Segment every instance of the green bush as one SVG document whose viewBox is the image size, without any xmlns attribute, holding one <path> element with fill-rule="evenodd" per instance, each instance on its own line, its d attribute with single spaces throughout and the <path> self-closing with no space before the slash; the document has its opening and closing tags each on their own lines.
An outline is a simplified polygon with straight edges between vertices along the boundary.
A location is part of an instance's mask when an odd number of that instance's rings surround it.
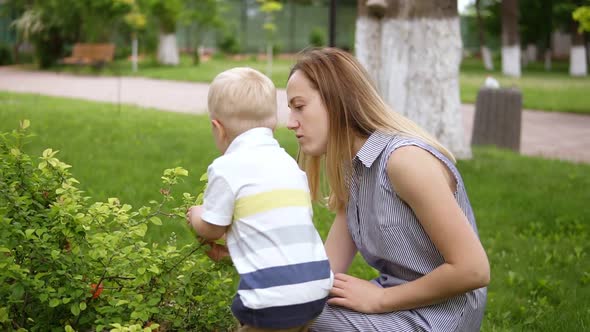
<svg viewBox="0 0 590 332">
<path fill-rule="evenodd" d="M 234 34 L 225 32 L 218 40 L 217 45 L 220 51 L 226 54 L 236 54 L 240 52 L 240 46 L 237 38 Z"/>
<path fill-rule="evenodd" d="M 309 38 L 309 44 L 315 47 L 321 47 L 326 45 L 326 36 L 323 28 L 315 27 L 310 31 Z"/>
<path fill-rule="evenodd" d="M 29 122 L 25 119 L 18 130 L 8 133 L 0 133 L 0 258 L 0 329 L 25 331 L 76 330 L 116 331 L 153 330 L 161 326 L 164 330 L 227 330 L 236 325 L 229 308 L 234 287 L 235 273 L 229 263 L 214 263 L 202 252 L 205 248 L 196 241 L 189 245 L 177 247 L 175 234 L 171 234 L 166 244 L 147 243 L 144 238 L 149 225 L 158 226 L 164 222 L 183 222 L 186 208 L 202 201 L 202 193 L 197 198 L 185 192 L 181 198 L 175 198 L 174 185 L 189 173 L 181 167 L 165 170 L 162 179 L 161 199 L 136 210 L 113 197 L 104 202 L 92 203 L 78 187 L 78 182 L 69 172 L 70 166 L 56 159 L 57 150 L 45 149 L 38 163 L 23 152 L 23 144 L 33 136 L 27 133 Z"/>
<path fill-rule="evenodd" d="M 281 53 L 283 49 L 283 47 L 282 43 L 276 42 L 274 44 L 273 42 L 272 49 L 273 55 L 277 55 Z"/>
<path fill-rule="evenodd" d="M 9 45 L 0 43 L 0 66 L 5 65 L 9 65 L 13 63 L 12 55 L 12 51 Z"/>
</svg>

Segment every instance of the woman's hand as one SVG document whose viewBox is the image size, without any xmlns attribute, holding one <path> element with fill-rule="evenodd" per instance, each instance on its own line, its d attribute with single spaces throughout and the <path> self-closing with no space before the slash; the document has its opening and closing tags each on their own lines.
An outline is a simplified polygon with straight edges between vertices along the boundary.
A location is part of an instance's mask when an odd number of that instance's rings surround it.
<svg viewBox="0 0 590 332">
<path fill-rule="evenodd" d="M 331 297 L 327 304 L 341 306 L 355 311 L 369 314 L 374 313 L 380 313 L 384 312 L 380 305 L 382 297 L 384 293 L 382 288 L 368 281 L 364 280 L 343 273 L 339 273 L 335 275 L 333 288 L 330 292 Z"/>
</svg>

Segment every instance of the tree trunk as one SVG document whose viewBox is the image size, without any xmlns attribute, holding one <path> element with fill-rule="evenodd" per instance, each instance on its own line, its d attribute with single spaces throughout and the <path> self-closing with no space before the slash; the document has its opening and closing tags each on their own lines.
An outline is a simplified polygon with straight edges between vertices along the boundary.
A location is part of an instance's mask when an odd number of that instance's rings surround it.
<svg viewBox="0 0 590 332">
<path fill-rule="evenodd" d="M 476 10 L 477 21 L 478 33 L 479 37 L 480 49 L 484 66 L 486 70 L 494 70 L 490 49 L 487 47 L 485 35 L 485 30 L 483 26 L 483 21 L 481 16 L 480 7 L 480 0 L 476 0 L 475 4 Z"/>
<path fill-rule="evenodd" d="M 138 62 L 138 44 L 137 33 L 134 32 L 132 35 L 132 70 L 134 73 L 137 72 Z"/>
<path fill-rule="evenodd" d="M 171 33 L 167 34 L 161 33 L 159 37 L 158 54 L 158 63 L 166 65 L 178 65 L 180 61 L 179 60 L 179 50 L 178 52 L 176 33 Z"/>
<path fill-rule="evenodd" d="M 584 43 L 584 38 L 583 34 L 578 31 L 578 23 L 574 21 L 572 25 L 572 46 L 570 52 L 570 62 L 569 71 L 571 76 L 587 76 L 587 68 L 586 49 Z"/>
<path fill-rule="evenodd" d="M 521 55 L 520 42 L 518 28 L 518 18 L 519 14 L 518 9 L 518 0 L 502 0 L 501 9 L 502 7 L 502 68 L 503 74 L 510 76 L 519 77 L 521 76 Z"/>
<path fill-rule="evenodd" d="M 372 77 L 385 101 L 396 111 L 407 116 L 433 135 L 459 158 L 471 158 L 471 150 L 464 138 L 462 116 L 460 109 L 459 86 L 458 80 L 462 51 L 459 20 L 456 0 L 424 0 L 414 1 L 386 0 L 387 7 L 382 18 L 373 15 L 367 7 L 365 0 L 358 0 L 358 14 L 356 26 L 355 51 L 357 57 Z"/>
</svg>

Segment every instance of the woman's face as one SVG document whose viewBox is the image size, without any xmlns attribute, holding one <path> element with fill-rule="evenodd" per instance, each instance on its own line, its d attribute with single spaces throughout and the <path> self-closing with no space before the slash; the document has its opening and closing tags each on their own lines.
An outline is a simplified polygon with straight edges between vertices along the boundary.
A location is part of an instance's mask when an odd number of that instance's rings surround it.
<svg viewBox="0 0 590 332">
<path fill-rule="evenodd" d="M 310 81 L 302 72 L 298 70 L 293 73 L 287 84 L 287 94 L 288 104 L 290 111 L 287 127 L 295 133 L 302 152 L 307 155 L 316 156 L 320 156 L 326 153 L 328 141 L 329 123 L 328 114 L 320 96 L 318 91 L 313 88 Z"/>
</svg>

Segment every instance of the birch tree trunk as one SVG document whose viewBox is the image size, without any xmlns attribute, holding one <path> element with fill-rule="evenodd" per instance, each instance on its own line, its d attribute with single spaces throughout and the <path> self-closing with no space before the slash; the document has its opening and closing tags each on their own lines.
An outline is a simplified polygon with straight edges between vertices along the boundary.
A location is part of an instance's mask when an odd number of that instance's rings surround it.
<svg viewBox="0 0 590 332">
<path fill-rule="evenodd" d="M 521 56 L 520 41 L 518 29 L 518 0 L 502 0 L 501 9 L 502 7 L 502 71 L 504 75 L 516 77 L 521 77 Z"/>
<path fill-rule="evenodd" d="M 462 52 L 459 20 L 456 0 L 386 0 L 387 5 L 382 18 L 376 18 L 368 8 L 366 0 L 358 0 L 358 15 L 356 25 L 355 48 L 356 56 L 372 77 L 385 101 L 396 111 L 407 116 L 433 135 L 459 158 L 471 158 L 471 150 L 464 137 L 463 119 L 460 110 L 459 85 L 458 78 Z"/>
<path fill-rule="evenodd" d="M 583 34 L 578 31 L 578 25 L 575 21 L 572 25 L 572 44 L 570 52 L 570 62 L 569 71 L 571 76 L 587 76 L 587 64 L 586 49 L 584 43 L 584 38 Z"/>
<path fill-rule="evenodd" d="M 159 37 L 158 52 L 158 63 L 166 65 L 179 65 L 179 51 L 178 51 L 176 34 L 173 32 L 171 33 L 161 33 Z"/>
<path fill-rule="evenodd" d="M 491 53 L 489 48 L 487 47 L 485 35 L 485 30 L 483 26 L 483 20 L 481 16 L 480 5 L 480 0 L 476 0 L 475 5 L 476 9 L 477 23 L 481 54 L 485 69 L 488 70 L 494 70 L 493 63 Z"/>
</svg>

